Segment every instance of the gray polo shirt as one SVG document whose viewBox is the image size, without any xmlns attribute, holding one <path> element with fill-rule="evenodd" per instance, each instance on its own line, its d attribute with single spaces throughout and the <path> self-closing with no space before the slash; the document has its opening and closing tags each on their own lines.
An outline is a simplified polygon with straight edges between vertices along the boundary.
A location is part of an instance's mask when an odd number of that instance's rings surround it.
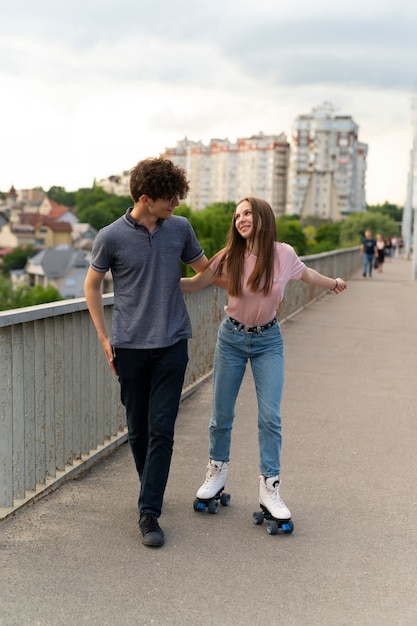
<svg viewBox="0 0 417 626">
<path fill-rule="evenodd" d="M 181 275 L 180 260 L 187 264 L 197 261 L 204 253 L 188 220 L 181 216 L 173 216 L 167 220 L 162 220 L 151 234 L 146 227 L 138 225 L 130 216 L 131 208 L 124 215 L 99 231 L 93 245 L 91 267 L 98 272 L 105 272 L 111 269 L 114 285 L 114 311 L 111 343 L 114 347 L 144 349 L 167 347 L 182 339 L 191 337 L 191 326 L 188 314 L 179 285 Z"/>
</svg>

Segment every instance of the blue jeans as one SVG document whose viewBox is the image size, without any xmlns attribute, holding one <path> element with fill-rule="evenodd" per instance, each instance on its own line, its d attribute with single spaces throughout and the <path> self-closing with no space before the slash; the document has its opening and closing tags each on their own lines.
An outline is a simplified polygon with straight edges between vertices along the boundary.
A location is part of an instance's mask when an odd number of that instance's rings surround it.
<svg viewBox="0 0 417 626">
<path fill-rule="evenodd" d="M 363 259 L 364 262 L 363 267 L 363 275 L 366 276 L 368 270 L 369 276 L 373 275 L 372 274 L 372 271 L 375 258 L 374 255 L 370 255 L 364 254 Z"/>
<path fill-rule="evenodd" d="M 226 316 L 219 328 L 214 360 L 213 387 L 213 411 L 209 426 L 210 445 L 209 450 L 210 458 L 220 461 L 229 461 L 232 429 L 235 412 L 236 401 L 248 360 L 250 360 L 257 396 L 258 412 L 259 470 L 264 476 L 276 476 L 280 470 L 280 457 L 282 441 L 280 408 L 284 378 L 283 340 L 278 322 L 260 334 L 246 333 L 234 325 Z"/>
<path fill-rule="evenodd" d="M 163 498 L 167 482 L 172 455 L 174 439 L 174 428 L 179 406 L 184 378 L 188 360 L 188 347 L 187 340 L 181 340 L 172 346 L 155 349 L 126 349 L 116 348 L 115 352 L 121 390 L 121 400 L 126 410 L 129 441 L 141 483 L 138 504 L 139 514 L 148 513 L 161 514 Z"/>
</svg>

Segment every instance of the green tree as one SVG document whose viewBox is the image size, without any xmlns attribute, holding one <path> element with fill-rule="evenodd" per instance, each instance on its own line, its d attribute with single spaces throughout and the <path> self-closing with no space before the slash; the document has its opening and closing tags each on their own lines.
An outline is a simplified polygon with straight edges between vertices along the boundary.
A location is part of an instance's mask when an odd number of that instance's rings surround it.
<svg viewBox="0 0 417 626">
<path fill-rule="evenodd" d="M 14 287 L 11 280 L 3 276 L 0 276 L 0 311 L 8 310 L 63 300 L 63 298 L 55 288 L 51 286 L 44 288 L 40 286 L 30 287 L 26 285 L 22 286 Z"/>
<path fill-rule="evenodd" d="M 76 191 L 67 192 L 64 187 L 56 186 L 52 186 L 47 193 L 48 198 L 59 204 L 69 207 L 74 207 L 76 203 Z"/>
<path fill-rule="evenodd" d="M 106 226 L 113 221 L 111 213 L 107 207 L 101 203 L 87 208 L 83 211 L 82 216 L 82 222 L 87 223 L 97 230 L 97 231 Z"/>
<path fill-rule="evenodd" d="M 307 247 L 310 254 L 312 249 L 316 244 L 316 238 L 317 230 L 315 226 L 313 225 L 303 225 L 303 231 L 306 237 L 307 243 Z"/>
<path fill-rule="evenodd" d="M 212 257 L 217 251 L 224 247 L 227 235 L 232 223 L 232 218 L 235 208 L 235 203 L 214 203 L 200 211 L 192 212 L 189 218 L 190 222 L 194 229 L 199 240 L 203 247 L 208 258 Z"/>
<path fill-rule="evenodd" d="M 319 243 L 328 242 L 335 248 L 340 247 L 340 234 L 342 221 L 336 222 L 328 222 L 320 225 L 316 233 L 316 241 Z"/>
<path fill-rule="evenodd" d="M 316 232 L 315 239 L 312 245 L 309 245 L 309 254 L 316 254 L 334 250 L 340 248 L 340 231 L 342 222 L 338 221 L 339 222 L 329 222 L 321 223 Z"/>
<path fill-rule="evenodd" d="M 1 266 L 1 271 L 5 276 L 9 275 L 11 270 L 23 269 L 25 266 L 28 258 L 33 254 L 34 250 L 33 246 L 23 246 L 18 248 L 17 248 L 10 253 L 5 255 Z"/>
<path fill-rule="evenodd" d="M 207 257 L 210 258 L 224 246 L 226 242 L 226 237 L 232 223 L 232 218 L 235 208 L 235 203 L 229 202 L 227 203 L 214 203 L 208 206 L 203 210 L 193 212 L 187 205 L 181 205 L 176 210 L 176 214 L 185 216 L 189 220 L 204 251 Z M 188 266 L 182 266 L 183 275 L 188 276 L 193 275 L 193 270 Z"/>
<path fill-rule="evenodd" d="M 276 220 L 279 241 L 287 243 L 294 247 L 296 253 L 300 256 L 307 254 L 308 247 L 307 238 L 300 223 L 296 218 L 289 219 L 284 216 Z"/>
<path fill-rule="evenodd" d="M 76 213 L 80 222 L 88 223 L 97 230 L 110 223 L 125 213 L 128 207 L 132 205 L 132 199 L 127 196 L 119 196 L 108 193 L 101 187 L 97 185 L 90 189 L 79 189 L 76 193 Z"/>
<path fill-rule="evenodd" d="M 404 209 L 395 204 L 390 203 L 386 201 L 382 204 L 370 205 L 367 206 L 367 211 L 372 213 L 377 212 L 381 213 L 389 217 L 394 221 L 398 223 L 402 222 L 403 210 Z"/>
<path fill-rule="evenodd" d="M 181 203 L 175 210 L 175 214 L 178 215 L 185 217 L 188 219 L 190 219 L 192 212 L 190 207 L 184 203 Z"/>
<path fill-rule="evenodd" d="M 369 211 L 364 213 L 355 213 L 342 221 L 340 229 L 340 239 L 341 247 L 347 247 L 360 245 L 366 230 L 370 230 L 374 236 L 379 233 L 384 237 L 391 237 L 399 234 L 399 227 L 393 219 L 380 212 Z"/>
<path fill-rule="evenodd" d="M 29 287 L 21 293 L 19 295 L 20 302 L 18 306 L 22 307 L 38 305 L 53 302 L 60 301 L 64 299 L 56 288 L 50 285 L 46 287 L 39 286 Z"/>
</svg>

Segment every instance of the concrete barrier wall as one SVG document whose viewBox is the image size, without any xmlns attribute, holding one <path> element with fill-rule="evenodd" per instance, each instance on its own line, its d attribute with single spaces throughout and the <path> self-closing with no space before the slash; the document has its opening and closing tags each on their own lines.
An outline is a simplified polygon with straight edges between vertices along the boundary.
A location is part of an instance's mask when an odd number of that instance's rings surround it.
<svg viewBox="0 0 417 626">
<path fill-rule="evenodd" d="M 57 487 L 64 480 L 84 470 L 127 439 L 124 412 L 121 405 L 118 382 L 108 367 L 87 310 L 84 298 L 0 313 L 0 511 L 2 519 L 27 502 Z M 193 329 L 193 338 L 189 343 L 190 361 L 184 385 L 184 396 L 192 392 L 196 385 L 211 373 L 215 341 L 226 300 L 226 292 L 215 287 L 208 287 L 185 298 Z M 361 266 L 357 248 L 303 257 L 306 264 L 327 275 L 348 277 Z M 322 294 L 323 290 L 309 287 L 302 282 L 292 281 L 287 287 L 279 315 L 281 322 Z M 113 295 L 105 295 L 104 299 L 107 324 L 111 326 Z"/>
</svg>

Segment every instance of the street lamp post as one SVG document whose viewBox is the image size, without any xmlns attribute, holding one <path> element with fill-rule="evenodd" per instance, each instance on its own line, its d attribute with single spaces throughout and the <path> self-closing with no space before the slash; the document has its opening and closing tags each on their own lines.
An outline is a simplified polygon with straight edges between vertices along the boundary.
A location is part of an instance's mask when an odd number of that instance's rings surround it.
<svg viewBox="0 0 417 626">
<path fill-rule="evenodd" d="M 409 260 L 412 252 L 412 279 L 417 279 L 417 212 L 415 209 L 415 201 L 416 189 L 415 185 L 416 179 L 417 155 L 417 97 L 414 95 L 412 103 L 412 117 L 411 115 L 413 137 L 412 140 L 412 147 L 410 151 L 410 158 L 407 191 L 407 197 L 403 212 L 402 229 L 402 236 L 404 243 L 405 256 Z"/>
</svg>

